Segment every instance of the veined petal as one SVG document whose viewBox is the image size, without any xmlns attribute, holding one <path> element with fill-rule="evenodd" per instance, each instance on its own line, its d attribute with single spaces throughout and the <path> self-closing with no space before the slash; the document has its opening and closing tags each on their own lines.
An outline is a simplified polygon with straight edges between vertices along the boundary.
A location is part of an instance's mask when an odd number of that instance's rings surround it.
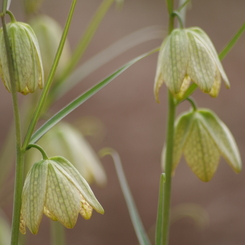
<svg viewBox="0 0 245 245">
<path fill-rule="evenodd" d="M 206 129 L 199 120 L 195 118 L 192 124 L 189 135 L 184 146 L 184 152 L 185 158 L 187 163 L 191 169 L 199 179 L 206 182 L 210 180 L 213 176 L 216 171 L 219 162 L 220 156 L 220 152 L 217 146 L 213 140 L 210 136 Z"/>
<path fill-rule="evenodd" d="M 174 95 L 180 92 L 181 86 L 186 75 L 187 66 L 189 57 L 188 48 L 188 39 L 185 30 L 181 29 L 175 29 L 167 38 L 167 40 L 160 58 L 160 63 L 162 67 L 162 77 L 168 88 Z"/>
<path fill-rule="evenodd" d="M 22 200 L 21 215 L 23 219 L 25 224 L 30 230 L 34 234 L 38 233 L 39 226 L 42 218 L 45 200 L 46 190 L 46 186 L 47 172 L 48 170 L 47 165 L 47 161 L 43 160 L 42 161 L 35 163 L 29 173 L 25 181 L 22 194 Z M 23 227 L 21 231 L 25 232 L 24 231 Z M 23 225 L 23 220 L 22 222 Z"/>
<path fill-rule="evenodd" d="M 180 92 L 179 93 L 174 95 L 175 98 L 180 101 L 182 100 L 184 95 L 185 95 L 185 93 L 188 89 L 191 83 L 191 80 L 189 76 L 186 76 L 184 79 L 180 89 Z"/>
<path fill-rule="evenodd" d="M 226 125 L 212 112 L 208 110 L 199 110 L 199 115 L 202 120 L 202 123 L 205 127 L 209 134 L 212 138 L 219 150 L 221 154 L 235 172 L 238 173 L 241 171 L 242 167 L 242 163 L 237 145 L 230 131 Z"/>
<path fill-rule="evenodd" d="M 213 86 L 210 92 L 208 93 L 213 97 L 217 97 L 219 93 L 221 84 L 221 78 L 220 73 L 217 67 L 216 72 L 216 74 Z"/>
<path fill-rule="evenodd" d="M 183 148 L 187 138 L 190 132 L 190 130 L 193 120 L 192 121 L 193 116 L 193 112 L 187 112 L 189 113 L 185 113 L 179 116 L 175 123 L 174 136 L 173 160 L 172 165 L 172 174 L 174 174 L 174 172 L 181 158 L 183 152 Z M 166 146 L 167 145 L 164 145 L 162 153 L 162 158 L 161 160 L 163 169 L 165 169 Z"/>
<path fill-rule="evenodd" d="M 225 72 L 219 58 L 214 46 L 207 34 L 201 29 L 197 27 L 193 28 L 190 28 L 193 34 L 194 35 L 200 40 L 201 40 L 204 45 L 205 45 L 212 55 L 214 59 L 220 73 L 225 83 L 227 88 L 231 87 L 230 86 L 230 84 Z"/>
<path fill-rule="evenodd" d="M 92 206 L 84 199 L 82 195 L 81 196 L 81 203 L 80 214 L 81 214 L 83 218 L 87 220 L 91 218 L 93 210 Z"/>
<path fill-rule="evenodd" d="M 48 168 L 47 189 L 45 206 L 52 216 L 56 217 L 57 220 L 61 222 L 64 226 L 68 228 L 72 228 L 75 226 L 80 208 L 80 195 L 78 191 L 72 183 L 64 176 L 62 172 L 59 171 L 53 161 L 49 160 Z"/>
<path fill-rule="evenodd" d="M 217 66 L 210 52 L 204 44 L 194 35 L 192 31 L 188 30 L 187 29 L 187 33 L 189 42 L 189 47 L 190 57 L 187 70 L 187 75 L 189 75 L 192 81 L 197 84 L 202 91 L 206 93 L 210 92 L 213 86 L 215 79 Z"/>
<path fill-rule="evenodd" d="M 62 157 L 54 157 L 50 158 L 58 169 L 62 172 L 77 189 L 88 203 L 99 213 L 103 214 L 104 213 L 104 209 L 103 208 L 98 201 L 95 196 L 87 182 L 80 174 L 76 169 L 69 161 Z"/>
</svg>

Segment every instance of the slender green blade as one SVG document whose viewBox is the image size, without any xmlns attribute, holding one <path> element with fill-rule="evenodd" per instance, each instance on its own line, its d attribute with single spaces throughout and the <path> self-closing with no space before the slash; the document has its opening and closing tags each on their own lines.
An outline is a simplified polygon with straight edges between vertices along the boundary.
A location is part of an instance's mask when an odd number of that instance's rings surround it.
<svg viewBox="0 0 245 245">
<path fill-rule="evenodd" d="M 52 117 L 45 123 L 33 134 L 29 143 L 29 144 L 33 144 L 35 143 L 49 130 L 62 119 L 87 100 L 99 91 L 113 80 L 119 75 L 129 68 L 131 66 L 138 61 L 151 54 L 156 52 L 160 49 L 158 48 L 157 48 L 138 57 L 129 62 L 113 73 L 102 81 L 97 84 L 90 89 L 86 92 L 82 94 L 62 109 Z"/>
<path fill-rule="evenodd" d="M 157 218 L 156 227 L 155 244 L 157 245 L 161 245 L 162 243 L 163 231 L 162 226 L 163 228 L 163 200 L 164 196 L 163 193 L 164 191 L 165 175 L 163 172 L 160 177 L 159 195 L 158 202 Z"/>
<path fill-rule="evenodd" d="M 135 204 L 129 187 L 123 170 L 121 161 L 118 153 L 114 150 L 110 148 L 104 148 L 99 153 L 102 157 L 106 155 L 111 155 L 113 159 L 115 166 L 120 185 L 127 205 L 131 220 L 133 224 L 138 240 L 140 245 L 149 245 L 151 244 L 147 235 L 145 231 L 141 220 Z"/>
<path fill-rule="evenodd" d="M 4 0 L 3 2 L 2 9 L 2 13 L 3 11 L 4 15 L 9 8 L 11 3 L 11 0 Z"/>
</svg>

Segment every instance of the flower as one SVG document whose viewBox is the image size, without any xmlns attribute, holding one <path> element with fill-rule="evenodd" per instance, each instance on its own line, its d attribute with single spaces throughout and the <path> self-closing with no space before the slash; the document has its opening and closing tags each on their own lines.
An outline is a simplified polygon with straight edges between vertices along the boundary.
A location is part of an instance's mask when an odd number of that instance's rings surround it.
<svg viewBox="0 0 245 245">
<path fill-rule="evenodd" d="M 32 29 L 28 24 L 15 21 L 7 24 L 7 31 L 10 43 L 11 50 L 14 66 L 14 76 L 16 88 L 17 91 L 25 95 L 29 93 L 33 93 L 38 87 L 43 89 L 44 82 L 43 69 L 39 47 L 37 39 Z M 0 32 L 0 75 L 5 86 L 8 91 L 11 92 L 11 87 L 9 71 L 5 44 L 4 39 L 3 30 L 1 27 Z"/>
<path fill-rule="evenodd" d="M 181 99 L 188 88 L 191 82 L 193 82 L 204 92 L 209 94 L 214 97 L 218 96 L 222 77 L 228 89 L 230 85 L 214 47 L 211 41 L 205 32 L 199 28 L 195 27 L 194 28 L 182 29 L 175 29 L 164 41 L 161 47 L 158 58 L 157 69 L 155 78 L 154 91 L 156 101 L 159 102 L 159 90 L 164 82 L 168 88 L 175 97 Z"/>
<path fill-rule="evenodd" d="M 63 30 L 59 23 L 50 17 L 45 15 L 41 15 L 36 17 L 31 20 L 30 25 L 33 29 L 36 35 L 39 42 L 43 64 L 44 74 L 45 77 L 48 77 L 50 70 L 52 66 L 55 55 L 59 45 Z M 70 46 L 67 40 L 62 51 L 62 55 L 61 55 L 57 69 L 55 73 L 55 78 L 59 77 L 64 70 L 70 58 Z"/>
<path fill-rule="evenodd" d="M 22 200 L 20 224 L 20 229 L 21 233 L 25 234 L 25 227 L 27 226 L 32 233 L 37 234 L 43 213 L 53 220 L 57 220 L 63 224 L 66 228 L 73 228 L 76 223 L 79 212 L 84 219 L 90 219 L 93 209 L 102 214 L 105 213 L 101 205 L 100 205 L 86 181 L 79 173 L 69 161 L 60 156 L 42 160 L 34 164 L 30 170 L 25 181 L 22 193 Z"/>
<path fill-rule="evenodd" d="M 212 111 L 204 109 L 201 109 L 182 114 L 176 122 L 175 127 L 173 157 L 172 172 L 174 172 L 180 160 L 183 152 L 187 163 L 196 176 L 203 181 L 207 182 L 211 180 L 218 167 L 220 156 L 223 156 L 224 158 L 236 173 L 240 172 L 242 168 L 241 160 L 238 148 L 234 139 L 231 133 L 227 127 Z M 164 150 L 163 151 L 163 164 L 164 162 Z"/>
<path fill-rule="evenodd" d="M 39 145 L 45 147 L 47 154 L 51 156 L 57 155 L 61 155 L 70 161 L 76 168 L 85 179 L 90 183 L 94 181 L 99 185 L 104 185 L 106 182 L 106 174 L 102 165 L 98 157 L 94 151 L 80 131 L 70 124 L 64 122 L 60 122 L 42 137 L 39 141 Z M 34 150 L 29 150 L 27 156 L 27 164 L 29 165 L 40 160 L 40 155 L 38 151 Z"/>
</svg>

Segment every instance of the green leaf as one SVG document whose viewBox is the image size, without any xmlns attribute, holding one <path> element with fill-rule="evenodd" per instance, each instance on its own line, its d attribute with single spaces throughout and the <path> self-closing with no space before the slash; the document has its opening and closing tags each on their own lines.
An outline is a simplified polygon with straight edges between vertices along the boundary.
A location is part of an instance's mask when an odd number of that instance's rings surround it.
<svg viewBox="0 0 245 245">
<path fill-rule="evenodd" d="M 163 228 L 163 212 L 164 212 L 163 208 L 164 204 L 163 206 L 164 191 L 165 175 L 166 174 L 162 173 L 160 179 L 159 194 L 158 203 L 157 218 L 156 227 L 155 244 L 158 245 L 162 244 L 163 231 L 162 226 Z"/>
<path fill-rule="evenodd" d="M 140 245 L 149 245 L 151 244 L 148 237 L 147 236 L 145 231 L 141 220 L 135 204 L 129 187 L 123 170 L 119 154 L 114 150 L 110 148 L 105 148 L 100 151 L 99 155 L 102 157 L 106 155 L 111 155 L 113 159 L 120 184 L 125 200 L 127 205 L 131 220 L 133 224 L 138 240 Z"/>
<path fill-rule="evenodd" d="M 8 9 L 9 11 L 10 3 L 11 5 L 11 0 L 4 0 L 3 2 L 2 9 L 2 13 L 4 13 L 5 14 Z"/>
<path fill-rule="evenodd" d="M 33 144 L 37 142 L 45 133 L 55 125 L 62 119 L 87 100 L 99 91 L 113 80 L 119 75 L 127 69 L 138 61 L 149 55 L 154 53 L 158 51 L 160 49 L 158 48 L 153 50 L 134 59 L 123 66 L 115 72 L 99 83 L 97 84 L 74 100 L 69 104 L 62 109 L 39 128 L 32 136 L 29 144 Z"/>
</svg>

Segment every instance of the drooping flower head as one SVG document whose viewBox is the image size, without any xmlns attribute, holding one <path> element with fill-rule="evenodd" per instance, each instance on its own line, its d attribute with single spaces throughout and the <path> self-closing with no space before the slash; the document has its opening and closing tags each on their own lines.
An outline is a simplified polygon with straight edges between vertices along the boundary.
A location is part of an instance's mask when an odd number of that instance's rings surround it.
<svg viewBox="0 0 245 245">
<path fill-rule="evenodd" d="M 198 178 L 206 182 L 211 180 L 217 169 L 220 160 L 220 156 L 222 156 L 236 173 L 240 172 L 242 168 L 241 160 L 238 148 L 234 139 L 231 133 L 227 127 L 212 111 L 205 109 L 199 109 L 181 115 L 177 120 L 175 125 L 174 144 L 174 150 L 172 170 L 174 172 L 183 154 L 188 165 Z M 163 154 L 163 165 L 164 163 L 165 154 Z"/>
<path fill-rule="evenodd" d="M 53 157 L 51 158 L 42 160 L 34 164 L 28 174 L 23 188 L 22 197 L 22 202 L 20 224 L 20 229 L 21 233 L 25 234 L 25 226 L 27 226 L 34 235 L 38 232 L 39 227 L 43 214 L 43 213 L 50 218 L 58 221 L 68 228 L 73 228 L 76 223 L 79 212 L 84 219 L 90 219 L 94 208 L 99 213 L 103 214 L 104 210 L 94 195 L 90 187 L 85 180 L 68 160 L 62 157 Z"/>
<path fill-rule="evenodd" d="M 228 79 L 224 71 L 221 63 L 213 45 L 206 33 L 199 28 L 180 29 L 173 30 L 171 34 L 167 36 L 162 45 L 159 54 L 156 74 L 155 78 L 154 91 L 156 101 L 159 102 L 159 90 L 164 82 L 174 96 L 180 99 L 188 88 L 191 82 L 195 83 L 202 91 L 209 94 L 214 97 L 218 96 L 222 77 L 228 89 L 230 86 Z"/>
<path fill-rule="evenodd" d="M 11 54 L 13 59 L 14 67 L 14 81 L 17 91 L 25 95 L 29 93 L 33 93 L 38 87 L 43 89 L 44 81 L 43 69 L 42 62 L 38 42 L 35 34 L 31 27 L 28 24 L 15 21 L 7 24 L 7 31 L 11 49 Z M 11 93 L 11 86 L 10 79 L 7 56 L 5 44 L 4 39 L 3 30 L 1 27 L 0 32 L 0 76 L 7 90 Z"/>
</svg>

